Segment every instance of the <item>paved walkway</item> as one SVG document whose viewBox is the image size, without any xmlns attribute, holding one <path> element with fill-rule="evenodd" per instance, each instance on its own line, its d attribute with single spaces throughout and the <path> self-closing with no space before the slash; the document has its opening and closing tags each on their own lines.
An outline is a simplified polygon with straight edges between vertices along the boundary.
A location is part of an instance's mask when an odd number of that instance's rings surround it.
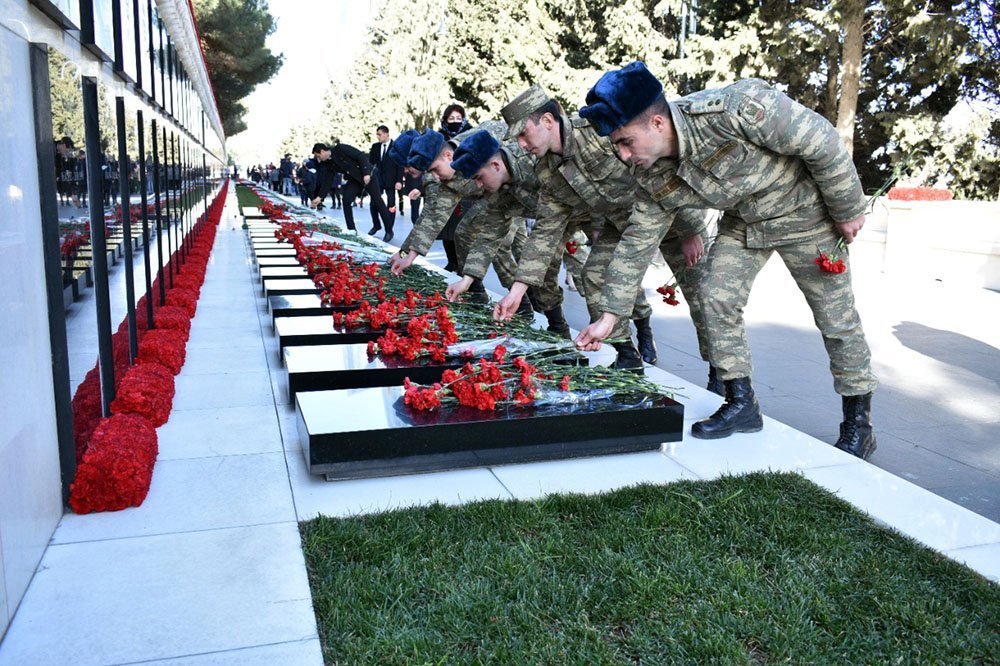
<svg viewBox="0 0 1000 666">
<path fill-rule="evenodd" d="M 532 498 L 551 492 L 596 492 L 642 482 L 663 483 L 764 469 L 796 470 L 907 535 L 1000 580 L 1000 525 L 768 417 L 763 433 L 707 442 L 687 438 L 659 452 L 331 483 L 307 475 L 273 335 L 232 197 L 214 248 L 169 422 L 159 430 L 160 454 L 148 499 L 141 507 L 115 513 L 64 517 L 0 648 L 0 664 L 119 664 L 163 661 L 180 664 L 318 664 L 322 661 L 296 523 L 322 514 L 338 516 L 429 502 L 459 503 L 488 498 Z M 751 339 L 760 369 L 758 383 L 765 409 L 829 382 L 817 369 L 815 383 L 793 367 L 823 363 L 820 345 L 807 325 L 792 324 L 800 314 L 792 300 L 779 295 L 781 275 L 768 266 L 754 296 L 783 303 L 775 313 L 788 315 L 770 331 L 758 299 L 750 303 Z M 676 376 L 651 368 L 647 375 L 684 393 L 686 424 L 713 412 L 719 398 L 700 389 L 703 369 L 691 354 L 694 333 L 685 329 L 682 308 L 657 311 L 663 366 L 677 365 Z M 933 408 L 915 400 L 883 400 L 881 423 L 948 425 Z M 937 380 L 901 379 L 883 358 L 884 393 L 953 388 L 946 362 Z M 996 428 L 996 409 L 985 420 L 985 406 L 946 402 L 945 407 L 986 431 Z M 836 429 L 836 410 L 815 409 L 808 425 Z M 968 361 L 958 384 L 988 370 L 987 360 Z M 875 458 L 899 445 L 879 427 L 883 443 Z M 572 323 L 581 324 L 580 299 L 569 298 Z M 783 371 L 762 377 L 774 358 L 782 360 Z M 924 343 L 911 336 L 906 343 L 925 352 Z M 870 332 L 873 327 L 866 299 L 862 306 Z M 409 226 L 401 222 L 396 237 L 403 238 Z M 865 297 L 874 296 L 876 287 L 868 285 Z M 876 351 L 883 336 L 872 334 Z M 995 361 L 996 349 L 982 355 Z"/>
</svg>

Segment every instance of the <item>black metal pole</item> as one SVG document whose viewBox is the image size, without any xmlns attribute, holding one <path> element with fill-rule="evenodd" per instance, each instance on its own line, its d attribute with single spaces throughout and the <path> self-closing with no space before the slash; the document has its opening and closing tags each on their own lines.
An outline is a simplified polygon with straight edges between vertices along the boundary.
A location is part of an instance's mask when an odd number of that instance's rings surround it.
<svg viewBox="0 0 1000 666">
<path fill-rule="evenodd" d="M 98 111 L 98 95 L 96 78 L 82 77 L 82 86 L 85 138 L 92 254 L 97 325 L 100 374 L 103 415 L 110 416 L 110 404 L 114 399 L 115 391 L 108 275 L 108 260 L 102 191 L 103 179 Z"/>
<path fill-rule="evenodd" d="M 208 203 L 209 189 L 208 191 L 207 168 L 207 157 L 203 149 L 202 154 L 202 167 L 203 199 L 203 214 L 202 218 L 203 224 L 207 224 Z"/>
<path fill-rule="evenodd" d="M 172 240 L 173 226 L 172 209 L 170 193 L 170 171 L 171 167 L 167 141 L 167 132 L 165 127 L 161 128 L 162 134 L 163 161 L 164 165 L 164 174 L 166 182 L 165 191 L 165 208 L 167 223 L 167 273 L 169 277 L 169 287 L 173 289 L 173 247 Z"/>
<path fill-rule="evenodd" d="M 158 135 L 156 121 L 153 119 L 151 129 L 154 179 L 153 177 L 155 204 L 156 230 L 156 239 L 158 262 L 157 280 L 159 286 L 160 306 L 165 305 L 165 296 L 163 246 L 163 221 L 161 205 L 161 197 L 160 180 L 161 172 L 158 147 Z"/>
<path fill-rule="evenodd" d="M 177 189 L 174 194 L 174 213 L 176 221 L 176 226 L 175 231 L 177 235 L 175 239 L 178 252 L 177 272 L 179 275 L 181 266 L 186 260 L 186 254 L 183 239 L 184 232 L 183 227 L 183 207 L 182 203 L 183 189 L 183 174 L 182 165 L 178 158 L 176 147 L 178 139 L 175 133 L 171 132 L 170 139 L 170 151 L 172 167 L 177 178 Z"/>
<path fill-rule="evenodd" d="M 129 339 L 129 363 L 133 365 L 138 352 L 138 343 L 136 325 L 133 249 L 131 227 L 131 214 L 129 180 L 130 171 L 127 145 L 124 98 L 119 96 L 116 100 L 116 116 L 118 139 L 119 185 L 120 204 L 124 242 L 125 275 L 128 331 Z"/>
<path fill-rule="evenodd" d="M 42 226 L 43 251 L 48 310 L 49 335 L 57 434 L 62 485 L 63 503 L 68 503 L 71 485 L 75 478 L 77 463 L 73 432 L 67 337 L 62 269 L 60 263 L 60 248 L 51 104 L 48 51 L 46 45 L 32 44 L 29 49 L 39 189 L 39 203 Z"/>
<path fill-rule="evenodd" d="M 148 210 L 148 201 L 144 120 L 143 113 L 140 109 L 137 113 L 139 162 L 140 196 L 141 215 L 143 232 L 143 243 L 144 265 L 147 329 L 153 329 L 152 279 L 151 275 L 150 236 Z"/>
</svg>

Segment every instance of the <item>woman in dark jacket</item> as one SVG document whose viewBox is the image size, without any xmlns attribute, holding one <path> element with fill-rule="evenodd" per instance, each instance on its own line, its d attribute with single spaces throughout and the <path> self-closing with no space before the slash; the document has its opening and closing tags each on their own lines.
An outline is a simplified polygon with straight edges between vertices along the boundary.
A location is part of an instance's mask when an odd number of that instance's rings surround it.
<svg viewBox="0 0 1000 666">
<path fill-rule="evenodd" d="M 473 128 L 467 119 L 464 107 L 456 103 L 452 103 L 446 107 L 442 115 L 440 131 L 448 141 L 463 132 Z M 458 266 L 457 252 L 454 239 L 456 228 L 461 220 L 463 208 L 467 207 L 464 199 L 456 209 L 439 235 L 446 253 L 447 263 L 445 270 L 456 271 Z"/>
</svg>

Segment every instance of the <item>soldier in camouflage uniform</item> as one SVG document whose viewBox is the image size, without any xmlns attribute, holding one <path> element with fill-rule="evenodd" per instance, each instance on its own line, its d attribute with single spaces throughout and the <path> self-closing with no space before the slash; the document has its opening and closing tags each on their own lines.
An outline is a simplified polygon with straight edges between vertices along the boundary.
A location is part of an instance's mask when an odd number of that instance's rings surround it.
<svg viewBox="0 0 1000 666">
<path fill-rule="evenodd" d="M 627 325 L 629 315 L 635 317 L 641 333 L 653 338 L 649 324 L 650 310 L 641 287 L 641 280 L 670 224 L 648 193 L 638 187 L 626 165 L 619 159 L 609 139 L 599 136 L 585 118 L 563 116 L 560 107 L 536 84 L 509 103 L 501 112 L 522 148 L 540 157 L 536 171 L 542 184 L 536 224 L 518 267 L 517 279 L 509 293 L 495 308 L 495 318 L 508 318 L 516 308 L 528 287 L 540 284 L 554 252 L 578 229 L 587 228 L 596 215 L 606 220 L 588 258 L 579 287 L 586 299 L 592 323 L 575 339 L 579 348 L 596 351 L 603 339 L 612 338 L 618 354 L 616 368 L 642 368 L 641 360 L 629 337 Z M 636 317 L 635 306 L 645 308 L 644 316 Z"/>
<path fill-rule="evenodd" d="M 426 180 L 424 208 L 410 233 L 401 245 L 400 253 L 389 260 L 393 273 L 399 275 L 419 256 L 426 255 L 456 208 L 463 199 L 469 197 L 479 197 L 479 192 L 474 182 L 463 178 L 456 178 L 443 182 L 432 174 Z M 412 173 L 426 173 L 446 144 L 444 136 L 430 129 L 413 139 L 406 163 L 408 170 Z M 485 203 L 480 200 L 463 212 L 463 223 L 485 212 Z M 467 252 L 468 248 L 457 247 L 460 257 Z M 495 131 L 503 133 L 499 127 Z"/>
<path fill-rule="evenodd" d="M 710 252 L 700 299 L 709 329 L 709 355 L 726 387 L 726 400 L 716 414 L 694 425 L 692 435 L 705 439 L 761 430 L 762 420 L 751 384 L 751 364 L 742 315 L 754 279 L 771 255 L 777 251 L 810 305 L 828 353 L 836 391 L 843 397 L 843 417 L 837 447 L 865 459 L 877 447 L 870 420 L 871 396 L 878 383 L 870 365 L 870 353 L 854 303 L 849 269 L 840 274 L 822 272 L 816 265 L 817 248 L 830 254 L 840 238 L 849 244 L 864 224 L 866 203 L 854 164 L 830 122 L 760 80 L 744 80 L 718 90 L 707 90 L 667 103 L 660 84 L 640 62 L 604 75 L 587 96 L 588 106 L 580 111 L 615 142 L 622 156 L 638 167 L 646 190 L 667 210 L 687 205 L 716 207 L 723 210 L 719 234 Z"/>
<path fill-rule="evenodd" d="M 539 183 L 534 171 L 536 160 L 514 143 L 503 144 L 481 128 L 465 138 L 452 155 L 451 170 L 475 182 L 484 195 L 488 207 L 485 215 L 477 219 L 477 224 L 465 226 L 473 237 L 467 242 L 470 249 L 464 261 L 462 280 L 449 285 L 445 295 L 452 301 L 468 289 L 474 278 L 482 279 L 492 262 L 502 285 L 509 289 L 513 284 L 518 261 L 527 239 L 525 217 L 534 217 L 537 207 Z M 529 294 L 531 307 L 547 316 L 549 330 L 570 338 L 570 331 L 562 310 L 563 293 L 557 282 L 562 253 L 556 252 L 541 286 L 531 288 Z"/>
</svg>

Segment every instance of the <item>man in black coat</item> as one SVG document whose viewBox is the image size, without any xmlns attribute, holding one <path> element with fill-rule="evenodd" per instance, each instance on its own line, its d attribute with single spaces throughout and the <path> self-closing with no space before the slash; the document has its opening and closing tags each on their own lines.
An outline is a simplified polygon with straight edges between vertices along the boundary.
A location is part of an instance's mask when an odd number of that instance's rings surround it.
<svg viewBox="0 0 1000 666">
<path fill-rule="evenodd" d="M 361 191 L 369 192 L 376 205 L 386 231 L 384 239 L 388 242 L 393 238 L 393 221 L 385 204 L 381 199 L 380 193 L 373 188 L 377 185 L 377 179 L 373 180 L 371 176 L 371 165 L 366 155 L 355 147 L 340 142 L 332 147 L 322 143 L 318 143 L 313 146 L 314 159 L 318 166 L 317 185 L 311 200 L 311 206 L 315 207 L 321 203 L 330 192 L 333 184 L 333 173 L 340 172 L 345 177 L 342 192 L 343 208 L 346 225 L 351 230 L 356 230 L 353 215 L 353 201 Z"/>
<path fill-rule="evenodd" d="M 403 186 L 403 173 L 401 167 L 389 157 L 389 150 L 394 142 L 390 141 L 388 126 L 382 125 L 377 128 L 376 133 L 378 141 L 372 144 L 369 154 L 369 159 L 373 167 L 372 180 L 379 179 L 376 187 L 379 193 L 378 197 L 372 194 L 370 208 L 373 226 L 369 233 L 374 235 L 381 227 L 377 214 L 377 202 L 381 203 L 381 192 L 386 194 L 386 206 L 394 223 L 396 211 L 396 194 Z"/>
</svg>

